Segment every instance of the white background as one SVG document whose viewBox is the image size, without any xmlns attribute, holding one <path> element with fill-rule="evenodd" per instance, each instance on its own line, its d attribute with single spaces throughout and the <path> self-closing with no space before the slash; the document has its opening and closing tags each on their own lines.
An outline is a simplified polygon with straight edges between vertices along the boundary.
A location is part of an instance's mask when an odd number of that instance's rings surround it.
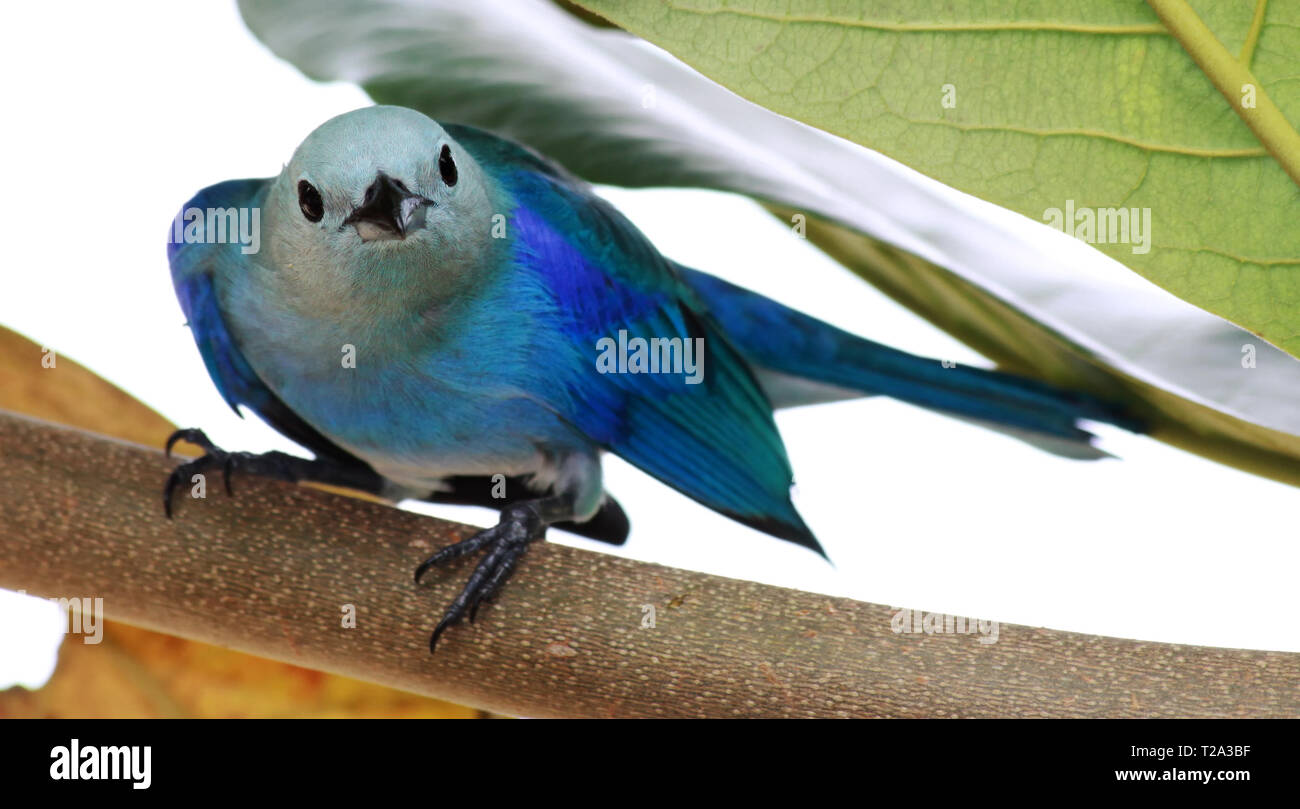
<svg viewBox="0 0 1300 809">
<path fill-rule="evenodd" d="M 607 484 L 633 518 L 632 540 L 621 550 L 556 534 L 553 539 L 660 563 L 889 604 L 1031 625 L 1163 641 L 1300 651 L 1293 589 L 1297 564 L 1295 489 L 1250 476 L 1137 436 L 1102 427 L 1104 446 L 1122 461 L 1074 463 L 1043 454 L 1010 439 L 887 400 L 865 400 L 780 413 L 777 418 L 797 473 L 796 502 L 835 562 L 729 522 L 612 458 L 607 464 Z M 225 407 L 203 368 L 170 285 L 163 244 L 172 215 L 198 188 L 227 178 L 274 175 L 308 131 L 332 115 L 369 103 L 355 86 L 314 84 L 266 52 L 243 27 L 233 4 L 84 4 L 20 4 L 9 11 L 0 38 L 6 115 L 0 216 L 6 245 L 0 280 L 0 322 L 90 367 L 182 426 L 202 426 L 220 445 L 248 450 L 295 447 L 253 418 L 241 421 Z M 707 192 L 602 190 L 667 253 L 679 261 L 736 281 L 848 329 L 915 352 L 977 363 L 980 357 L 876 293 L 748 200 Z M 0 594 L 0 683 L 40 684 L 52 669 L 59 622 L 49 603 Z M 486 525 L 494 518 L 489 511 L 421 506 L 420 510 Z M 443 605 L 430 603 L 431 626 Z"/>
</svg>

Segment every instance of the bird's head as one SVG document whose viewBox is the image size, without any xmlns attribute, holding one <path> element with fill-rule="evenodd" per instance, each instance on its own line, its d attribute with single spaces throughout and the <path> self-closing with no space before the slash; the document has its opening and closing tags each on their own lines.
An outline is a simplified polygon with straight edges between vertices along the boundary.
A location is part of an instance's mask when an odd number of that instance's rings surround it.
<svg viewBox="0 0 1300 809">
<path fill-rule="evenodd" d="M 481 166 L 440 126 L 423 114 L 403 107 L 375 106 L 349 112 L 324 122 L 304 140 L 271 188 L 265 215 L 271 236 L 269 246 L 276 267 L 296 269 L 292 274 L 326 292 L 330 287 L 352 286 L 382 278 L 385 283 L 451 282 L 476 264 L 489 237 L 494 206 Z"/>
</svg>

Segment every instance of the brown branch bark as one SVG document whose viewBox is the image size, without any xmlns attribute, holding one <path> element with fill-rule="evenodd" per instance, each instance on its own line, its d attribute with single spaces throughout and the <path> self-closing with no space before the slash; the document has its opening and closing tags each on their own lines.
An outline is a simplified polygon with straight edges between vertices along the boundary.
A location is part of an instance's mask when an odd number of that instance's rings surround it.
<svg viewBox="0 0 1300 809">
<path fill-rule="evenodd" d="M 531 716 L 1019 716 L 1295 716 L 1300 714 L 1300 655 L 1147 643 L 1002 624 L 997 643 L 982 645 L 971 635 L 895 635 L 888 607 L 666 568 L 544 543 L 533 548 L 497 604 L 486 608 L 478 623 L 452 629 L 431 658 L 425 641 L 443 606 L 462 585 L 466 567 L 433 575 L 433 586 L 415 587 L 411 570 L 433 548 L 468 534 L 469 528 L 303 487 L 239 477 L 233 499 L 211 480 L 207 500 L 192 500 L 182 490 L 174 522 L 162 518 L 159 488 L 172 465 L 157 451 L 0 412 L 0 586 L 52 597 L 101 597 L 112 619 L 504 713 Z M 357 609 L 357 628 L 342 628 L 342 607 Z M 645 604 L 655 606 L 655 627 L 641 628 Z"/>
</svg>

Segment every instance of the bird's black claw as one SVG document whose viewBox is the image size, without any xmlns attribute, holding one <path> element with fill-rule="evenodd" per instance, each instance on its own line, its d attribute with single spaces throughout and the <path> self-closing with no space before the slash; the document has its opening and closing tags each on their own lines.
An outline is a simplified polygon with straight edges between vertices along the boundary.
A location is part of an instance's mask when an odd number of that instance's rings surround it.
<svg viewBox="0 0 1300 809">
<path fill-rule="evenodd" d="M 230 475 L 236 456 L 241 453 L 230 453 L 217 446 L 199 429 L 190 428 L 175 431 L 167 440 L 165 446 L 166 455 L 170 457 L 174 445 L 182 440 L 200 447 L 206 452 L 203 456 L 180 464 L 170 473 L 164 485 L 163 496 L 164 511 L 168 519 L 172 519 L 173 511 L 172 504 L 177 487 L 187 483 L 194 474 L 204 474 L 219 468 L 223 470 L 226 492 L 231 495 Z"/>
<path fill-rule="evenodd" d="M 533 509 L 526 504 L 520 504 L 503 510 L 499 524 L 467 539 L 441 549 L 423 562 L 416 570 L 415 577 L 417 582 L 433 567 L 483 549 L 487 551 L 475 568 L 462 591 L 449 606 L 430 638 L 430 652 L 434 653 L 438 640 L 447 628 L 458 623 L 466 616 L 473 622 L 482 603 L 493 600 L 513 572 L 529 545 L 544 536 L 546 527 Z"/>
<path fill-rule="evenodd" d="M 450 617 L 444 617 L 437 626 L 431 635 L 429 643 L 429 649 L 431 655 L 435 653 L 437 644 L 439 639 L 447 627 L 448 627 L 454 622 Z"/>
<path fill-rule="evenodd" d="M 208 453 L 221 451 L 206 435 L 202 430 L 195 428 L 178 429 L 170 435 L 165 444 L 165 453 L 167 457 L 171 457 L 171 453 L 175 444 L 182 440 L 200 447 Z"/>
<path fill-rule="evenodd" d="M 415 582 L 419 584 L 423 576 L 434 567 L 457 559 L 481 549 L 490 543 L 493 538 L 495 528 L 482 531 L 467 539 L 445 547 L 436 552 L 418 566 L 414 575 Z"/>
</svg>

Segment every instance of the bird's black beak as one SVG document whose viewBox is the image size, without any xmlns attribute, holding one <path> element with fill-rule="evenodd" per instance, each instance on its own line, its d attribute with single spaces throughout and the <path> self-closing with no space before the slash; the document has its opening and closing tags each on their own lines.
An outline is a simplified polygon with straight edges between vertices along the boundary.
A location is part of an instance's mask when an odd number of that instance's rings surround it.
<svg viewBox="0 0 1300 809">
<path fill-rule="evenodd" d="M 342 224 L 355 226 L 363 241 L 382 239 L 404 239 L 409 231 L 423 226 L 426 207 L 434 204 L 432 200 L 410 192 L 402 182 L 380 171 L 375 180 L 366 190 L 362 204 L 353 210 Z"/>
</svg>

